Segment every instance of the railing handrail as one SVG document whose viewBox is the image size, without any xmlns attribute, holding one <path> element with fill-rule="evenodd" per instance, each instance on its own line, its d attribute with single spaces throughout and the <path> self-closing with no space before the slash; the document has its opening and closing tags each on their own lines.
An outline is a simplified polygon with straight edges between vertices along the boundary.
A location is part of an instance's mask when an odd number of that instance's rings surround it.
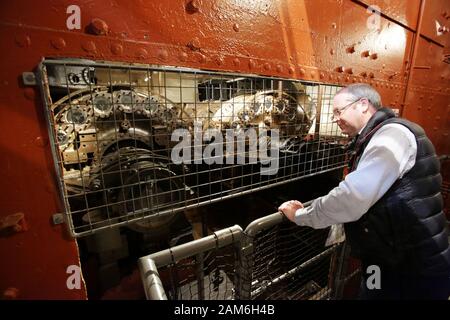
<svg viewBox="0 0 450 320">
<path fill-rule="evenodd" d="M 256 235 L 259 232 L 265 229 L 267 229 L 283 221 L 284 217 L 282 213 L 278 211 L 274 213 L 260 218 L 255 220 L 248 225 L 245 229 L 244 232 L 247 236 L 252 237 Z M 310 206 L 313 201 L 314 200 L 311 200 L 302 204 L 304 205 L 302 206 L 306 207 Z"/>
</svg>

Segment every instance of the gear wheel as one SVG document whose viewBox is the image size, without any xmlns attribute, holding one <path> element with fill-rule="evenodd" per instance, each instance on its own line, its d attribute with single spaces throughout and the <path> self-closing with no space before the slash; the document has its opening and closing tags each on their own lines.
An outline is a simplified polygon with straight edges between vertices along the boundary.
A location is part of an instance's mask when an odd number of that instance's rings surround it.
<svg viewBox="0 0 450 320">
<path fill-rule="evenodd" d="M 106 118 L 110 116 L 113 108 L 112 101 L 112 96 L 110 93 L 104 92 L 100 92 L 94 94 L 91 100 L 91 104 L 93 105 L 95 115 L 100 117 L 101 118 Z"/>
<path fill-rule="evenodd" d="M 167 107 L 160 105 L 160 108 L 158 108 L 157 115 L 158 119 L 163 123 L 164 123 L 168 125 L 172 125 L 175 123 L 176 123 L 177 118 L 177 114 L 175 109 L 172 107 Z"/>
<path fill-rule="evenodd" d="M 91 121 L 92 112 L 92 108 L 81 105 L 77 105 L 78 101 L 73 101 L 71 105 L 67 105 L 58 117 L 59 121 L 68 126 L 72 127 L 72 129 L 78 132 L 87 128 Z"/>
<path fill-rule="evenodd" d="M 114 102 L 118 105 L 118 109 L 123 112 L 126 113 L 131 113 L 135 111 L 136 105 L 142 103 L 140 98 L 139 98 L 135 92 L 128 90 L 120 90 L 116 92 L 115 93 L 115 97 Z"/>
<path fill-rule="evenodd" d="M 142 114 L 148 118 L 156 116 L 159 109 L 162 109 L 163 107 L 155 97 L 150 96 L 143 99 L 142 103 L 140 103 L 136 106 L 137 108 L 137 113 Z"/>
</svg>

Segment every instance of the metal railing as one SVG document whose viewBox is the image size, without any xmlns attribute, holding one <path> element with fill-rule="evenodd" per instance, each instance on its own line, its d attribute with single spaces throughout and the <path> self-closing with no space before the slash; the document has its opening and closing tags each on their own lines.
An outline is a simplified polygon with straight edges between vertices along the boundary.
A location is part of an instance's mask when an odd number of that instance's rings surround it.
<svg viewBox="0 0 450 320">
<path fill-rule="evenodd" d="M 139 268 L 147 299 L 165 300 L 167 297 L 160 277 L 159 270 L 164 267 L 177 265 L 178 271 L 188 265 L 186 259 L 190 258 L 195 259 L 192 270 L 193 272 L 187 276 L 191 276 L 194 283 L 190 281 L 184 281 L 189 287 L 196 286 L 194 294 L 191 294 L 191 298 L 196 295 L 200 299 L 205 299 L 204 289 L 205 281 L 204 276 L 205 253 L 219 250 L 223 248 L 232 247 L 240 243 L 241 237 L 243 233 L 242 228 L 236 225 L 232 227 L 220 230 L 209 236 L 196 240 L 143 257 L 139 259 Z M 183 281 L 178 284 L 174 284 L 172 280 L 172 296 L 177 297 L 178 293 L 182 289 Z"/>
<path fill-rule="evenodd" d="M 343 288 L 348 280 L 357 274 L 347 275 L 345 262 L 349 253 L 344 242 L 327 247 L 325 245 L 329 229 L 316 230 L 305 227 L 300 227 L 287 220 L 283 215 L 278 212 L 251 222 L 244 231 L 238 225 L 217 231 L 212 235 L 146 256 L 139 259 L 139 268 L 147 299 L 172 299 L 176 300 L 205 299 L 234 299 L 239 300 L 258 299 L 285 299 L 338 299 L 342 296 Z"/>
</svg>

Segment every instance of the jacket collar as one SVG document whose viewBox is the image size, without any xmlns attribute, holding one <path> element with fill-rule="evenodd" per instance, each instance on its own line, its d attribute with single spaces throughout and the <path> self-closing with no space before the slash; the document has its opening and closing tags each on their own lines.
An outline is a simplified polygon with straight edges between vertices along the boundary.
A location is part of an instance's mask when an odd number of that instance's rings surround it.
<svg viewBox="0 0 450 320">
<path fill-rule="evenodd" d="M 353 145 L 355 149 L 356 149 L 369 139 L 370 139 L 373 134 L 379 129 L 383 122 L 391 118 L 395 117 L 395 113 L 389 108 L 382 107 L 374 113 L 360 133 L 354 139 Z"/>
<path fill-rule="evenodd" d="M 347 146 L 349 161 L 348 166 L 350 171 L 353 171 L 356 167 L 359 157 L 364 149 L 366 144 L 377 130 L 382 126 L 385 121 L 391 118 L 395 118 L 395 113 L 390 109 L 382 107 L 375 113 L 374 113 L 360 133 L 353 138 Z"/>
</svg>

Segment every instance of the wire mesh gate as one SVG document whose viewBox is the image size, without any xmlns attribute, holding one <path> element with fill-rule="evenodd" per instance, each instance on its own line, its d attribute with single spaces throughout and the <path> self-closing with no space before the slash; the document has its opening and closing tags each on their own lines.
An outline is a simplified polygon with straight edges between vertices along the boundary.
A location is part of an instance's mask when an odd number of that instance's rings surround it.
<svg viewBox="0 0 450 320">
<path fill-rule="evenodd" d="M 359 272 L 348 275 L 345 263 L 347 250 L 343 243 L 325 247 L 329 229 L 316 230 L 304 227 L 299 227 L 286 220 L 279 212 L 253 221 L 244 231 L 238 226 L 224 229 L 204 238 L 140 258 L 139 267 L 147 299 L 201 300 L 206 299 L 216 300 L 233 299 L 281 299 L 285 300 L 328 299 L 337 299 L 341 297 L 345 284 Z"/>
<path fill-rule="evenodd" d="M 326 248 L 325 244 L 330 228 L 319 230 L 297 226 L 284 218 L 278 213 L 253 221 L 246 229 L 243 236 L 241 262 L 239 298 L 249 299 L 290 300 L 319 299 L 330 299 L 335 285 L 334 273 L 341 246 L 337 245 Z"/>
<path fill-rule="evenodd" d="M 43 94 L 54 160 L 69 229 L 73 236 L 84 236 L 112 226 L 129 226 L 149 230 L 156 226 L 169 224 L 177 212 L 253 192 L 342 167 L 345 163 L 344 150 L 345 139 L 336 124 L 331 122 L 332 98 L 338 87 L 313 83 L 259 76 L 212 72 L 180 68 L 74 60 L 57 59 L 43 61 L 39 69 L 39 81 Z"/>
</svg>

